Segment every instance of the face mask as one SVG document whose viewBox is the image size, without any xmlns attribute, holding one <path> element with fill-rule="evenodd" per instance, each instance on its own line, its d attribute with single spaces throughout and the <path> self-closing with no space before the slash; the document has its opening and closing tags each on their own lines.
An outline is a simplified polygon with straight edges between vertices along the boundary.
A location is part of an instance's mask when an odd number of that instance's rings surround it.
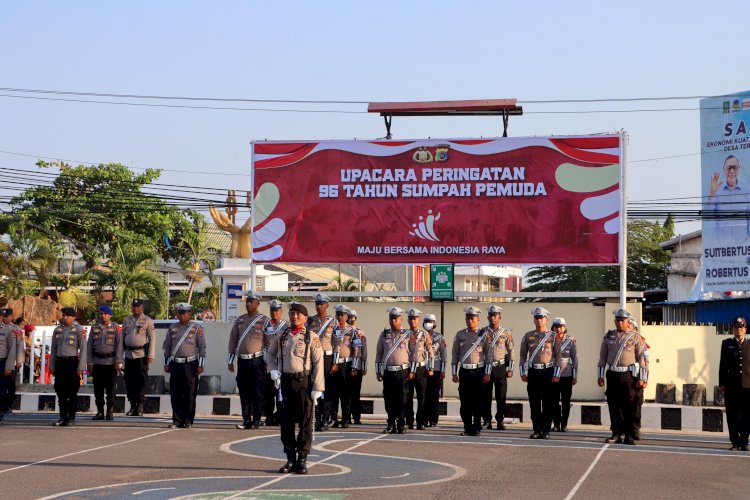
<svg viewBox="0 0 750 500">
<path fill-rule="evenodd" d="M 431 322 L 427 322 L 423 324 L 425 330 L 430 331 L 434 328 L 434 326 Z"/>
</svg>

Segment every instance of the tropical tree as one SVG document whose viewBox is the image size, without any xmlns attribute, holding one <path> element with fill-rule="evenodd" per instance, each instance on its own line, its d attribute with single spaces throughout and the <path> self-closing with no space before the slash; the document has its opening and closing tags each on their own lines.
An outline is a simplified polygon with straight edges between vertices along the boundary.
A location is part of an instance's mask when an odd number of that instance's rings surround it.
<svg viewBox="0 0 750 500">
<path fill-rule="evenodd" d="M 185 258 L 181 259 L 179 263 L 190 281 L 187 297 L 187 303 L 192 303 L 193 293 L 195 288 L 205 277 L 208 273 L 203 270 L 204 266 L 208 268 L 209 272 L 215 268 L 217 261 L 217 254 L 222 250 L 219 246 L 209 241 L 206 222 L 200 214 L 194 214 L 193 226 L 191 231 L 187 231 L 182 234 L 181 244 Z"/>
<path fill-rule="evenodd" d="M 58 167 L 61 173 L 48 185 L 38 185 L 25 190 L 9 202 L 10 211 L 0 218 L 0 230 L 12 220 L 27 221 L 55 234 L 63 235 L 87 263 L 92 268 L 95 262 L 104 258 L 116 258 L 116 250 L 119 245 L 139 245 L 155 249 L 165 260 L 181 258 L 179 245 L 172 245 L 180 240 L 181 234 L 190 229 L 190 221 L 186 216 L 189 211 L 174 207 L 156 195 L 144 192 L 143 188 L 159 178 L 161 171 L 157 169 L 148 169 L 142 173 L 136 174 L 123 165 L 116 163 L 72 166 L 63 162 L 49 162 L 40 161 L 36 164 L 41 168 Z"/>
<path fill-rule="evenodd" d="M 209 278 L 211 285 L 204 288 L 203 293 L 205 300 L 205 308 L 213 312 L 217 321 L 221 319 L 221 287 L 217 277 L 210 273 Z"/>
<path fill-rule="evenodd" d="M 0 272 L 4 277 L 0 285 L 0 294 L 5 300 L 14 299 L 20 299 L 26 295 L 34 294 L 40 287 L 39 282 L 31 278 L 30 272 L 32 268 L 42 266 L 45 261 L 49 246 L 46 238 L 41 234 L 34 231 L 14 230 L 9 233 L 7 238 L 0 247 Z"/>
<path fill-rule="evenodd" d="M 151 305 L 151 313 L 156 319 L 165 317 L 168 305 L 167 292 L 167 286 L 164 278 L 157 270 L 155 265 L 157 256 L 139 245 L 117 245 L 115 258 L 111 259 L 105 267 L 94 272 L 97 289 L 102 290 L 111 289 L 114 295 L 113 310 L 117 319 L 121 319 L 127 315 L 133 298 L 147 298 Z"/>
<path fill-rule="evenodd" d="M 359 287 L 358 282 L 352 278 L 343 281 L 341 277 L 336 277 L 333 283 L 330 284 L 327 289 L 329 291 L 342 291 L 347 292 L 358 291 Z M 351 297 L 346 297 L 341 299 L 344 301 L 352 301 L 355 299 Z"/>
</svg>

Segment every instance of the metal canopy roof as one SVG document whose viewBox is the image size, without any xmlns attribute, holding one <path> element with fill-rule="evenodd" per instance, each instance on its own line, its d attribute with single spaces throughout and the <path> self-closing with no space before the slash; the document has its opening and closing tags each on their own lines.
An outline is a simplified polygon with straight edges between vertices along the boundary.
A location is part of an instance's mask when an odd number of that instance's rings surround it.
<svg viewBox="0 0 750 500">
<path fill-rule="evenodd" d="M 507 137 L 507 129 L 509 116 L 519 116 L 523 114 L 523 108 L 517 105 L 517 99 L 513 98 L 503 99 L 465 100 L 443 101 L 390 102 L 381 102 L 369 103 L 368 112 L 381 114 L 385 120 L 387 134 L 386 138 L 391 139 L 391 121 L 393 116 L 503 116 L 503 137 Z"/>
</svg>

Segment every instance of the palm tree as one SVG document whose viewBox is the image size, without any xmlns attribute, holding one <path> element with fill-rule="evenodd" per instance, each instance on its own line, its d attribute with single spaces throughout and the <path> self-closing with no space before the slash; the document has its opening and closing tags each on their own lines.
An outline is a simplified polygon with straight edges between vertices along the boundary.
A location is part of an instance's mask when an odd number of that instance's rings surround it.
<svg viewBox="0 0 750 500">
<path fill-rule="evenodd" d="M 359 287 L 358 282 L 353 279 L 348 279 L 342 282 L 341 278 L 337 277 L 327 288 L 328 291 L 343 291 L 347 292 L 354 291 L 358 291 Z M 355 300 L 351 297 L 346 297 L 341 299 L 344 301 L 352 301 Z"/>
<path fill-rule="evenodd" d="M 216 276 L 209 274 L 209 278 L 211 282 L 211 286 L 205 287 L 203 292 L 205 297 L 206 307 L 209 310 L 213 312 L 217 321 L 221 320 L 221 287 Z"/>
<path fill-rule="evenodd" d="M 39 282 L 29 277 L 29 271 L 36 266 L 40 266 L 44 262 L 49 244 L 48 240 L 38 232 L 10 232 L 8 240 L 4 242 L 0 248 L 0 259 L 2 267 L 0 271 L 5 277 L 0 284 L 0 293 L 6 300 L 22 298 L 26 295 L 32 294 L 40 287 Z"/>
<path fill-rule="evenodd" d="M 156 318 L 164 317 L 168 306 L 167 298 L 167 288 L 164 278 L 155 268 L 156 257 L 155 253 L 137 245 L 118 245 L 116 251 L 116 258 L 111 260 L 106 268 L 94 271 L 98 290 L 110 288 L 114 295 L 113 307 L 116 317 L 120 319 L 127 315 L 131 303 L 134 298 L 146 297 L 150 302 L 152 315 Z"/>
<path fill-rule="evenodd" d="M 194 221 L 194 230 L 183 235 L 181 243 L 188 256 L 187 258 L 180 261 L 180 266 L 185 272 L 190 281 L 188 292 L 187 302 L 191 303 L 194 290 L 197 284 L 201 282 L 207 274 L 202 268 L 204 264 L 208 267 L 210 273 L 215 267 L 217 260 L 216 254 L 222 250 L 217 245 L 208 241 L 208 234 L 206 224 L 202 217 L 197 217 Z"/>
</svg>

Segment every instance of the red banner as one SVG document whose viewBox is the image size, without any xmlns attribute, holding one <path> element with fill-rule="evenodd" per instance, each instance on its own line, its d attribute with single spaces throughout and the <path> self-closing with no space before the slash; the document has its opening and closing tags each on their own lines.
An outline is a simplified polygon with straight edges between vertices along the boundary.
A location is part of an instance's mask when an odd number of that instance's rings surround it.
<svg viewBox="0 0 750 500">
<path fill-rule="evenodd" d="M 440 262 L 481 264 L 618 264 L 621 202 L 620 135 L 599 135 L 581 137 L 511 138 L 460 140 L 271 142 L 253 143 L 254 204 L 253 257 L 259 262 L 336 263 L 430 263 Z"/>
</svg>

